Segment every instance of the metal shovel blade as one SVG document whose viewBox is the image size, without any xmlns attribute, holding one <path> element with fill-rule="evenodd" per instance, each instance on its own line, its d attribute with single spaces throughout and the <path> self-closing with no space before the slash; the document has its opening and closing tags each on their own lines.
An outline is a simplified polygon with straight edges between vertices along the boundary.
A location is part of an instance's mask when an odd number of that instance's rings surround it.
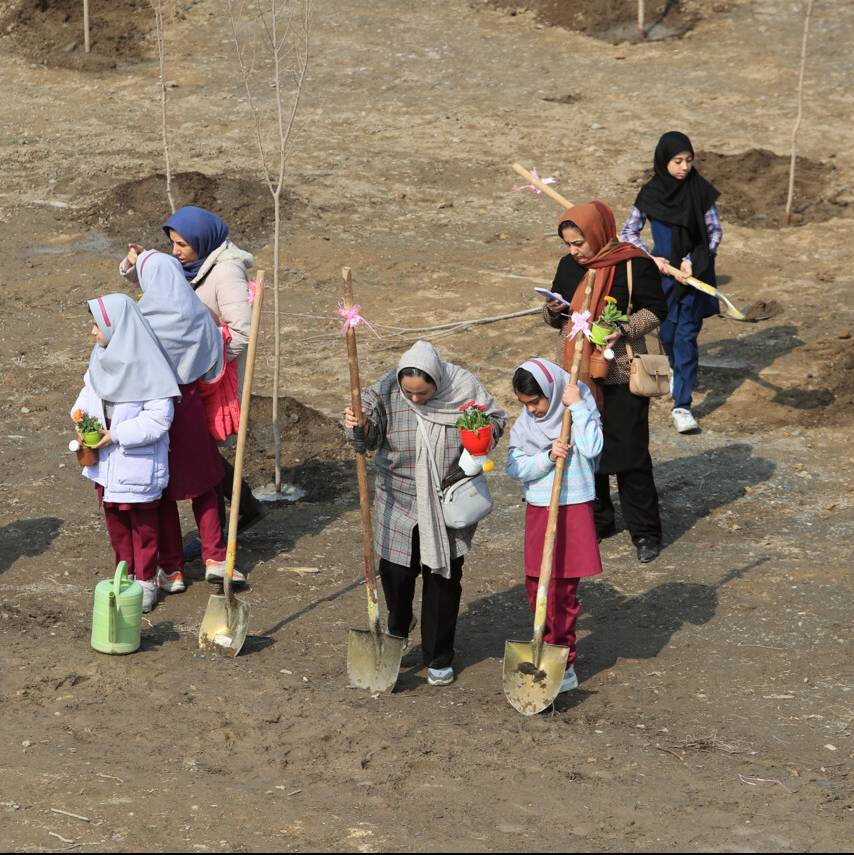
<svg viewBox="0 0 854 855">
<path fill-rule="evenodd" d="M 351 686 L 355 688 L 366 689 L 372 692 L 383 692 L 393 688 L 398 676 L 406 642 L 405 639 L 365 630 L 351 630 L 348 637 L 347 671 Z"/>
<path fill-rule="evenodd" d="M 503 665 L 503 685 L 505 694 L 510 704 L 520 713 L 527 716 L 538 714 L 550 706 L 558 694 L 565 671 L 569 652 L 569 648 L 544 643 L 538 667 L 534 665 L 534 644 L 530 641 L 506 641 Z"/>
<path fill-rule="evenodd" d="M 225 594 L 211 595 L 200 627 L 199 646 L 204 652 L 214 652 L 224 656 L 237 657 L 247 637 L 249 625 L 249 605 L 233 596 L 229 605 Z"/>
</svg>

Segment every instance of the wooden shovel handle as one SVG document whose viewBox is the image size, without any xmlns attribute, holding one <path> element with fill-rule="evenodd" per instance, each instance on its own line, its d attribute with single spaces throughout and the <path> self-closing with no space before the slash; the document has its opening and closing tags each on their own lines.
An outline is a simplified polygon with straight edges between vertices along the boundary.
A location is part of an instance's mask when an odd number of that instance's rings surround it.
<svg viewBox="0 0 854 855">
<path fill-rule="evenodd" d="M 513 170 L 550 198 L 566 208 L 574 207 L 574 203 L 570 201 L 560 194 L 555 190 L 528 171 L 519 164 L 515 162 L 512 166 Z"/>
<path fill-rule="evenodd" d="M 237 535 L 244 456 L 248 432 L 255 361 L 261 317 L 261 310 L 265 288 L 265 272 L 261 269 L 258 273 L 252 311 L 250 333 L 240 406 L 240 413 L 229 520 L 224 586 L 225 596 L 230 598 L 237 547 Z"/>
<path fill-rule="evenodd" d="M 566 458 L 558 458 L 555 465 L 553 483 L 541 563 L 535 612 L 533 648 L 534 648 L 534 665 L 538 667 L 543 644 L 548 602 L 548 591 L 553 571 L 554 548 L 559 512 L 559 504 Z M 574 384 L 577 380 L 583 354 L 584 336 L 580 332 L 576 336 L 575 349 L 570 375 L 570 382 Z M 595 271 L 590 271 L 585 278 L 582 312 L 589 310 L 592 293 Z M 568 443 L 571 435 L 571 410 L 567 406 L 564 411 L 560 437 L 563 442 Z"/>
<path fill-rule="evenodd" d="M 355 328 L 348 327 L 346 334 L 350 380 L 352 408 L 358 425 L 354 431 L 357 442 L 355 454 L 360 505 L 363 539 L 363 560 L 368 600 L 369 624 L 372 632 L 379 632 L 379 610 L 377 594 L 370 499 L 364 443 L 364 417 L 362 413 L 361 389 Z M 342 274 L 345 291 L 345 308 L 350 309 L 354 303 L 353 298 L 351 268 L 343 267 Z"/>
</svg>

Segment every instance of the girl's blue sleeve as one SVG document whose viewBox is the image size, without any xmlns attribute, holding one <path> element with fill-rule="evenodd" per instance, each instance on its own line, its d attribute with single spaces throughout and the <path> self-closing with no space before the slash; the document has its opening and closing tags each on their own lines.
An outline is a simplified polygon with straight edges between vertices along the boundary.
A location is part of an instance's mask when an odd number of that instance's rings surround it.
<svg viewBox="0 0 854 855">
<path fill-rule="evenodd" d="M 586 385 L 579 382 L 579 388 L 582 394 L 582 400 L 571 405 L 572 421 L 572 441 L 579 454 L 589 459 L 596 459 L 602 452 L 604 440 L 600 415 L 596 406 L 592 393 Z"/>
<path fill-rule="evenodd" d="M 523 454 L 520 449 L 511 446 L 508 452 L 508 457 L 505 471 L 513 479 L 525 483 L 539 480 L 553 470 L 555 465 L 549 456 L 550 449 L 539 452 L 535 455 L 531 456 Z"/>
</svg>

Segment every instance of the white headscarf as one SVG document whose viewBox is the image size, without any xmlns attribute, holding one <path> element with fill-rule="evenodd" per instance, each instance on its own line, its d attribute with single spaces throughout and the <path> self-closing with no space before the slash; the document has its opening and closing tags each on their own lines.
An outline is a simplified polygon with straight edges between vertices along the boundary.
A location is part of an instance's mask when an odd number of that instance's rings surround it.
<svg viewBox="0 0 854 855">
<path fill-rule="evenodd" d="M 152 329 L 141 313 L 136 303 L 128 295 L 115 293 L 87 301 L 95 321 L 107 342 L 106 348 L 96 344 L 90 356 L 88 374 L 89 385 L 101 399 L 116 403 L 178 397 L 180 393 L 176 376 L 171 364 Z"/>
<path fill-rule="evenodd" d="M 409 407 L 422 419 L 441 478 L 447 469 L 445 457 L 445 429 L 454 426 L 461 415 L 461 407 L 471 401 L 486 407 L 484 415 L 505 415 L 474 375 L 462 367 L 443 361 L 433 344 L 419 340 L 399 360 L 397 373 L 406 368 L 417 368 L 429 375 L 436 384 L 437 390 L 433 398 L 423 404 L 416 405 L 405 396 L 401 387 L 400 393 Z M 451 553 L 444 518 L 438 494 L 442 484 L 436 484 L 427 451 L 424 447 L 421 429 L 416 432 L 415 479 L 421 562 L 445 578 L 450 578 Z"/>
<path fill-rule="evenodd" d="M 139 308 L 151 326 L 173 364 L 180 383 L 187 384 L 204 377 L 216 377 L 221 372 L 223 356 L 223 338 L 210 312 L 186 280 L 181 264 L 174 257 L 152 250 L 141 254 L 137 260 L 137 275 L 144 295 L 139 304 Z"/>
<path fill-rule="evenodd" d="M 552 442 L 560 437 L 565 408 L 562 402 L 562 398 L 566 385 L 570 379 L 569 374 L 559 366 L 548 360 L 540 358 L 531 358 L 520 366 L 533 376 L 545 397 L 549 400 L 549 407 L 545 415 L 541 417 L 533 416 L 525 406 L 511 429 L 511 446 L 517 448 L 527 456 L 532 456 L 550 447 Z M 579 381 L 579 387 L 582 391 L 582 400 L 588 409 L 598 413 L 592 394 L 584 394 L 585 384 Z"/>
</svg>

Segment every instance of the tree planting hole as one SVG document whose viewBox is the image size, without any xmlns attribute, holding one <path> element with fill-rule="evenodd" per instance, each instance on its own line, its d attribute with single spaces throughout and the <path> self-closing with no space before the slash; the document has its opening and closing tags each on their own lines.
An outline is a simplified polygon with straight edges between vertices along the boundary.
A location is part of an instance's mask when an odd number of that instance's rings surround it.
<svg viewBox="0 0 854 855">
<path fill-rule="evenodd" d="M 273 202 L 271 194 L 260 178 L 246 174 L 230 175 L 206 175 L 200 172 L 181 172 L 172 176 L 172 195 L 177 207 L 192 205 L 209 209 L 223 218 L 229 227 L 230 237 L 240 246 L 251 249 L 269 242 L 273 227 Z M 164 174 L 156 174 L 117 184 L 83 215 L 86 226 L 95 227 L 124 242 L 137 242 L 156 248 L 166 244 L 161 225 L 170 215 Z M 282 191 L 281 207 L 283 220 L 290 220 L 299 204 L 294 197 Z"/>
<path fill-rule="evenodd" d="M 700 173 L 715 185 L 721 194 L 717 204 L 725 229 L 728 221 L 745 226 L 776 229 L 785 226 L 785 211 L 788 189 L 790 158 L 762 149 L 751 149 L 744 152 L 730 155 L 709 151 L 697 151 L 695 164 Z M 799 157 L 797 161 L 794 187 L 792 225 L 822 222 L 837 217 L 851 217 L 854 192 L 844 186 L 834 165 Z M 638 187 L 649 178 L 651 173 L 643 172 L 634 176 L 633 185 Z"/>
<path fill-rule="evenodd" d="M 83 0 L 16 0 L 0 21 L 0 33 L 13 44 L 19 53 L 37 64 L 84 71 L 100 71 L 155 58 L 156 52 L 154 11 L 150 0 L 111 0 L 90 2 L 90 54 L 84 51 Z M 167 25 L 176 17 L 182 17 L 185 3 L 164 2 Z"/>
<path fill-rule="evenodd" d="M 541 23 L 582 33 L 614 44 L 641 40 L 638 24 L 638 0 L 541 0 L 486 0 L 490 6 L 513 15 L 523 12 L 532 12 Z M 723 0 L 713 3 L 701 4 L 692 0 L 647 0 L 645 7 L 645 39 L 651 41 L 682 36 L 694 27 L 700 18 L 700 12 L 719 11 L 728 4 Z"/>
</svg>

